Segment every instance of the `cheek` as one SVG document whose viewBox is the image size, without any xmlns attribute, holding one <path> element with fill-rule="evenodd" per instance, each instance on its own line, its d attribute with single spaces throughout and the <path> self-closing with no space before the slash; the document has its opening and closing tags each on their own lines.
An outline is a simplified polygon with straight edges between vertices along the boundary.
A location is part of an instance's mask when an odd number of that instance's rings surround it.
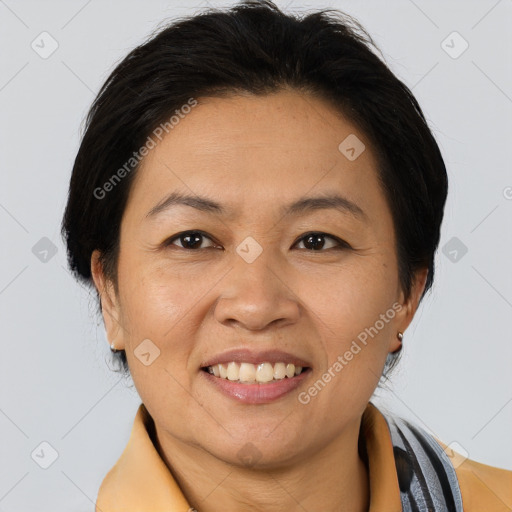
<svg viewBox="0 0 512 512">
<path fill-rule="evenodd" d="M 139 334 L 146 336 L 153 335 L 156 339 L 160 339 L 174 329 L 179 320 L 185 315 L 190 303 L 199 294 L 198 285 L 199 281 L 188 273 L 180 272 L 179 265 L 175 268 L 155 262 L 156 258 L 135 256 L 120 258 L 119 263 L 119 272 L 120 292 L 124 299 L 123 304 L 123 312 L 130 325 L 130 335 Z"/>
<path fill-rule="evenodd" d="M 193 324 L 197 308 L 201 308 L 198 298 L 202 295 L 197 284 L 202 281 L 185 279 L 177 273 L 166 270 L 147 261 L 119 260 L 119 275 L 120 291 L 122 298 L 122 313 L 126 339 L 125 340 L 126 352 L 131 374 L 136 388 L 142 400 L 157 418 L 160 410 L 179 410 L 190 397 L 185 390 L 190 388 L 190 375 L 188 364 L 194 341 L 193 333 L 198 327 Z"/>
<path fill-rule="evenodd" d="M 388 270 L 393 267 L 389 262 L 383 263 L 384 256 L 363 257 L 359 262 L 330 275 L 326 286 L 321 286 L 312 280 L 307 283 L 308 295 L 305 290 L 303 296 L 308 297 L 306 307 L 314 313 L 313 318 L 316 324 L 325 355 L 322 371 L 344 376 L 335 380 L 344 382 L 344 386 L 360 386 L 361 381 L 368 382 L 370 388 L 380 376 L 388 352 L 389 340 L 396 334 L 395 322 L 396 312 L 392 305 L 396 302 L 397 273 Z"/>
<path fill-rule="evenodd" d="M 194 334 L 200 328 L 201 320 L 208 313 L 208 306 L 204 296 L 218 283 L 218 276 L 216 272 L 211 275 L 205 273 L 203 268 L 187 268 L 186 273 L 182 266 L 155 262 L 150 259 L 126 258 L 119 262 L 119 274 L 120 292 L 123 298 L 123 323 L 126 327 L 126 345 L 133 353 L 142 340 L 149 339 L 159 348 L 160 354 L 156 362 L 185 379 L 190 354 L 194 346 Z"/>
<path fill-rule="evenodd" d="M 388 253 L 360 256 L 353 256 L 335 270 L 331 269 L 322 276 L 306 276 L 303 280 L 303 290 L 300 295 L 305 298 L 308 306 L 322 321 L 327 331 L 335 335 L 342 334 L 356 336 L 364 328 L 374 324 L 376 320 L 390 308 L 396 299 L 397 282 L 398 276 L 390 262 L 385 261 Z"/>
</svg>

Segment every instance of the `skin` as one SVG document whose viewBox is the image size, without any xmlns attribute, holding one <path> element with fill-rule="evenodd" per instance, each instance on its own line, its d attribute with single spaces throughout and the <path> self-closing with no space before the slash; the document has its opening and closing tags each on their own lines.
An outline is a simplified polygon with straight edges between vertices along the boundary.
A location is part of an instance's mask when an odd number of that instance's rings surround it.
<svg viewBox="0 0 512 512">
<path fill-rule="evenodd" d="M 325 101 L 290 89 L 272 95 L 198 99 L 199 104 L 146 156 L 134 182 L 121 225 L 117 291 L 104 276 L 95 250 L 91 260 L 94 282 L 101 295 L 107 338 L 119 349 L 125 349 L 134 383 L 156 426 L 157 448 L 191 504 L 201 512 L 226 511 L 363 511 L 369 508 L 368 473 L 356 450 L 361 416 L 377 385 L 388 353 L 400 347 L 396 332 L 405 331 L 415 314 L 428 271 L 418 272 L 410 298 L 406 301 L 399 282 L 392 216 L 377 180 L 377 165 L 369 140 Z M 219 393 L 200 374 L 200 365 L 209 357 L 239 346 L 260 350 L 278 348 L 308 360 L 313 370 L 298 389 L 272 403 L 256 405 L 239 403 Z M 298 393 L 307 389 L 346 352 L 357 335 L 375 323 L 396 302 L 403 308 L 306 406 L 298 402 Z M 365 211 L 367 222 L 335 210 L 318 210 L 295 216 L 279 216 L 279 208 L 299 198 L 335 191 L 344 195 Z M 145 215 L 172 191 L 206 195 L 234 210 L 232 214 L 223 217 L 178 205 L 150 219 Z M 337 148 L 349 134 L 354 134 L 367 146 L 358 158 L 350 162 Z M 264 248 L 260 256 L 250 264 L 238 255 L 235 248 L 249 235 Z M 147 338 L 160 349 L 160 356 L 149 366 L 140 363 L 133 350 Z M 324 238 L 325 248 L 313 249 L 301 238 L 310 231 L 330 234 L 348 243 L 351 247 L 338 249 L 336 239 Z M 165 241 L 186 230 L 200 230 L 208 234 L 197 248 L 185 249 L 186 241 L 178 238 L 166 246 Z M 237 454 L 249 441 L 259 450 L 256 465 L 247 467 Z"/>
</svg>

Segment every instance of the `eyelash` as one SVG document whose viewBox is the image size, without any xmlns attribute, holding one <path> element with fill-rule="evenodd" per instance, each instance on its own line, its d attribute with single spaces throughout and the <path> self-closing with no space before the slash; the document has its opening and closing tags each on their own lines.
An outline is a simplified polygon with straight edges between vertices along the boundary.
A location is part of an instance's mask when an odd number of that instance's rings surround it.
<svg viewBox="0 0 512 512">
<path fill-rule="evenodd" d="M 294 242 L 293 246 L 313 235 L 319 235 L 325 238 L 329 238 L 334 241 L 339 245 L 336 247 L 332 247 L 324 250 L 301 249 L 308 252 L 325 252 L 328 250 L 342 250 L 351 249 L 351 247 L 348 243 L 341 239 L 332 235 L 322 232 L 312 231 L 304 234 Z M 173 244 L 173 242 L 187 235 L 191 235 L 196 234 L 209 239 L 210 240 L 215 243 L 206 233 L 198 230 L 191 230 L 189 231 L 185 231 L 172 236 L 164 242 L 164 246 L 173 246 L 186 251 L 196 251 L 216 248 L 214 247 L 209 247 L 201 249 L 192 249 L 178 246 Z"/>
</svg>

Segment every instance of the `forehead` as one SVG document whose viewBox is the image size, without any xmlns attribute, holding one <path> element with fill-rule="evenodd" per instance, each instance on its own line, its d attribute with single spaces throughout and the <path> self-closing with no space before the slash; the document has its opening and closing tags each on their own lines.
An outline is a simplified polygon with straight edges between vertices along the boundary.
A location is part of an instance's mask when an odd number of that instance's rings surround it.
<svg viewBox="0 0 512 512">
<path fill-rule="evenodd" d="M 296 91 L 282 91 L 271 95 L 259 96 L 249 95 L 218 98 L 198 98 L 198 104 L 176 124 L 144 159 L 134 182 L 131 197 L 136 207 L 147 212 L 168 193 L 176 190 L 219 198 L 233 214 L 275 206 L 277 210 L 299 197 L 339 192 L 360 205 L 379 210 L 386 207 L 377 179 L 377 163 L 367 138 L 328 102 Z M 356 148 L 357 158 L 347 158 L 345 141 Z"/>
</svg>

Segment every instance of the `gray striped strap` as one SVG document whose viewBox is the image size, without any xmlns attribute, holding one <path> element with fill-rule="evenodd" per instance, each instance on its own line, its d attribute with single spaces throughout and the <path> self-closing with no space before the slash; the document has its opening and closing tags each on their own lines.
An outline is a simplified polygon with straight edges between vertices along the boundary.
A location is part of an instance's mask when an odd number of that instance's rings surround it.
<svg viewBox="0 0 512 512">
<path fill-rule="evenodd" d="M 388 425 L 392 440 L 403 512 L 463 512 L 462 499 L 457 477 L 454 469 L 446 453 L 433 437 L 424 430 L 400 418 L 383 413 Z"/>
</svg>

